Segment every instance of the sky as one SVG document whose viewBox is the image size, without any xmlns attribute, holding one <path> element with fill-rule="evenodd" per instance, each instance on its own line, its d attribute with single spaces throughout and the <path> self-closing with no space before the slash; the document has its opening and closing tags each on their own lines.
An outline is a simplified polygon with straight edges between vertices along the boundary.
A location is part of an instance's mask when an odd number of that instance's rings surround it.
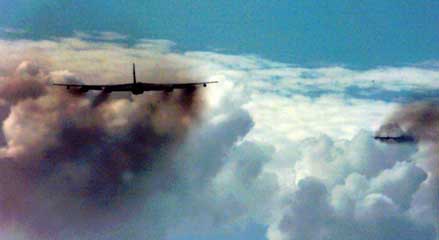
<svg viewBox="0 0 439 240">
<path fill-rule="evenodd" d="M 295 1 L 278 1 L 274 2 L 256 1 L 249 3 L 245 1 L 235 1 L 227 3 L 220 1 L 123 1 L 119 0 L 101 1 L 52 1 L 12 0 L 14 1 L 0 1 L 1 14 L 0 25 L 27 30 L 26 36 L 32 38 L 44 38 L 56 36 L 69 36 L 75 31 L 111 31 L 130 36 L 131 40 L 140 38 L 167 39 L 177 42 L 180 50 L 213 50 L 227 53 L 256 55 L 275 61 L 311 66 L 343 64 L 356 68 L 366 68 L 387 65 L 402 65 L 418 63 L 437 59 L 439 54 L 439 35 L 436 24 L 439 20 L 438 2 L 431 0 L 422 1 L 414 4 L 403 1 L 378 1 L 356 2 L 341 0 L 325 2 Z"/>
<path fill-rule="evenodd" d="M 234 2 L 206 1 L 60 1 L 0 0 L 0 87 L 0 238 L 9 240 L 26 239 L 154 239 L 175 240 L 264 239 L 273 240 L 418 239 L 433 240 L 438 238 L 439 174 L 439 111 L 438 107 L 439 91 L 439 2 L 375 1 L 360 2 L 344 1 L 311 2 L 307 1 Z M 155 82 L 219 81 L 194 93 L 176 91 L 169 94 L 146 93 L 135 97 L 129 94 L 69 93 L 63 89 L 48 87 L 48 82 L 117 83 L 131 81 L 131 62 L 137 63 L 137 81 Z M 395 122 L 402 131 L 413 135 L 415 142 L 400 144 L 388 144 L 374 140 L 373 136 Z"/>
</svg>

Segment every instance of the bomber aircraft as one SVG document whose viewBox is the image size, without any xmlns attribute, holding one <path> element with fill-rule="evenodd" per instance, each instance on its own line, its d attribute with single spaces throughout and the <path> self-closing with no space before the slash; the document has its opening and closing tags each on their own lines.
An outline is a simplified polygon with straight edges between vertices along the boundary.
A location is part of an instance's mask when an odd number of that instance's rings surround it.
<svg viewBox="0 0 439 240">
<path fill-rule="evenodd" d="M 102 91 L 106 93 L 115 92 L 130 92 L 135 95 L 141 94 L 147 91 L 160 91 L 171 92 L 175 89 L 179 89 L 194 90 L 199 86 L 205 87 L 211 83 L 217 83 L 217 81 L 203 82 L 176 83 L 149 83 L 137 82 L 136 79 L 135 65 L 133 62 L 133 83 L 118 84 L 98 85 L 76 84 L 53 83 L 50 85 L 57 86 L 66 87 L 66 89 L 71 89 L 78 90 L 81 92 L 86 92 L 92 90 Z"/>
<path fill-rule="evenodd" d="M 374 136 L 374 139 L 382 142 L 389 143 L 413 143 L 417 141 L 416 138 L 410 135 L 403 135 L 399 136 L 394 136 L 396 137 L 388 136 Z"/>
<path fill-rule="evenodd" d="M 396 123 L 389 123 L 380 127 L 380 128 L 375 134 L 374 139 L 382 142 L 389 143 L 416 143 L 417 141 L 416 137 L 409 133 L 405 131 Z"/>
</svg>

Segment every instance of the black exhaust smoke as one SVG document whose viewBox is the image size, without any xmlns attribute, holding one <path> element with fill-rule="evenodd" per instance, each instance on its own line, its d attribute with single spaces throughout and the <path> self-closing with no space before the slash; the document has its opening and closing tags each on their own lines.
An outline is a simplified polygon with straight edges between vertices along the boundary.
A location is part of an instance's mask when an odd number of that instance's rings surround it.
<svg viewBox="0 0 439 240">
<path fill-rule="evenodd" d="M 57 239 L 67 229 L 77 229 L 95 231 L 98 226 L 116 225 L 130 218 L 139 208 L 147 203 L 148 195 L 171 188 L 177 180 L 173 168 L 173 155 L 185 138 L 188 132 L 198 121 L 203 108 L 203 98 L 198 90 L 168 92 L 165 99 L 160 93 L 135 96 L 125 96 L 114 98 L 105 93 L 94 95 L 90 93 L 79 95 L 70 93 L 66 89 L 49 87 L 47 84 L 51 77 L 50 72 L 31 62 L 25 61 L 14 71 L 0 79 L 0 120 L 3 126 L 0 135 L 0 222 L 3 226 L 18 225 L 32 232 L 36 239 Z M 169 81 L 178 81 L 178 77 L 173 76 Z M 158 79 L 146 79 L 154 82 Z"/>
<path fill-rule="evenodd" d="M 439 141 L 439 100 L 436 101 L 418 102 L 406 105 L 402 107 L 392 114 L 389 118 L 378 130 L 375 137 L 376 139 L 390 142 L 394 141 L 399 142 L 414 142 L 418 141 L 438 143 Z"/>
</svg>

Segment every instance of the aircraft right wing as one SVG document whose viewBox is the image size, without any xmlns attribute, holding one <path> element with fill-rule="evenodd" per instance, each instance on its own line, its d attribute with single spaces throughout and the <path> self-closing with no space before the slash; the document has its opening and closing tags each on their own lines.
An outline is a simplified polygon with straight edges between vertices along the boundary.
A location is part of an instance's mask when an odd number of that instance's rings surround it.
<svg viewBox="0 0 439 240">
<path fill-rule="evenodd" d="M 200 82 L 180 83 L 168 83 L 170 84 L 164 83 L 141 83 L 141 85 L 144 91 L 170 91 L 176 89 L 193 89 L 199 86 L 207 87 L 207 84 L 218 83 L 218 81 L 210 81 L 208 82 Z"/>
</svg>

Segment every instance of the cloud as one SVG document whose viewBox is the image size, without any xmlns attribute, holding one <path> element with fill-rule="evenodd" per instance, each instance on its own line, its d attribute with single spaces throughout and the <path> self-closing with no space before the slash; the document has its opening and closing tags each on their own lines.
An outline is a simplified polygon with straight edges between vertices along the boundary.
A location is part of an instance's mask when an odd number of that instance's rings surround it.
<svg viewBox="0 0 439 240">
<path fill-rule="evenodd" d="M 21 35 L 25 33 L 26 33 L 26 31 L 22 29 L 9 27 L 0 27 L 0 31 L 6 33 L 6 34 Z"/>
<path fill-rule="evenodd" d="M 238 216 L 231 210 L 225 214 L 224 208 L 233 206 L 236 201 L 220 192 L 223 183 L 213 180 L 225 165 L 224 158 L 237 142 L 241 141 L 254 124 L 247 112 L 239 108 L 226 112 L 222 120 L 210 123 L 204 128 L 187 135 L 202 117 L 203 97 L 197 94 L 191 98 L 190 105 L 182 105 L 181 99 L 187 97 L 184 92 L 174 92 L 168 99 L 159 94 L 151 94 L 138 97 L 112 96 L 95 105 L 95 100 L 99 95 L 91 94 L 73 95 L 64 89 L 47 87 L 48 81 L 67 81 L 84 82 L 87 74 L 77 69 L 65 70 L 58 69 L 51 65 L 39 65 L 37 61 L 26 61 L 19 62 L 15 69 L 6 70 L 0 88 L 5 94 L 1 96 L 6 108 L 2 131 L 5 141 L 1 148 L 2 175 L 6 180 L 3 186 L 2 222 L 6 222 L 7 229 L 17 225 L 37 239 L 43 239 L 47 237 L 93 239 L 126 238 L 143 239 L 145 235 L 161 238 L 172 233 L 171 226 L 179 226 L 186 217 L 188 224 L 202 223 L 211 228 L 229 224 L 232 219 L 239 216 L 247 220 L 249 209 L 243 209 Z M 181 59 L 171 56 L 162 58 L 162 67 L 166 68 L 166 72 L 145 76 L 150 81 L 197 81 L 200 76 Z M 235 168 L 236 172 L 247 173 L 247 177 L 235 181 L 253 185 L 254 190 L 272 193 L 276 186 L 276 182 L 269 183 L 259 177 L 264 160 L 253 167 L 242 163 Z M 67 40 L 77 46 L 92 48 L 74 40 Z M 243 146 L 241 151 L 250 154 L 253 148 L 247 149 Z M 167 216 L 175 216 L 175 221 L 170 221 Z M 120 229 L 117 231 L 108 231 L 109 227 Z M 253 181 L 258 181 L 264 185 L 259 186 Z M 247 205 L 245 200 L 240 206 Z"/>
<path fill-rule="evenodd" d="M 271 239 L 350 239 L 353 237 L 356 239 L 386 239 L 390 238 L 407 239 L 434 239 L 435 234 L 433 225 L 425 226 L 412 221 L 404 214 L 391 198 L 381 193 L 373 193 L 367 194 L 363 197 L 353 194 L 348 196 L 356 197 L 360 198 L 345 206 L 353 207 L 352 214 L 344 215 L 340 215 L 339 210 L 333 206 L 329 200 L 330 196 L 325 185 L 320 181 L 313 178 L 305 178 L 299 182 L 297 191 L 289 197 L 286 209 L 281 219 L 276 225 L 271 225 L 267 236 Z"/>
<path fill-rule="evenodd" d="M 98 32 L 94 31 L 95 32 L 90 32 L 74 31 L 73 37 L 74 35 L 74 37 L 86 40 L 92 40 L 105 41 L 109 41 L 124 40 L 128 38 L 128 36 L 119 33 L 106 31 L 102 32 Z"/>
<path fill-rule="evenodd" d="M 129 46 L 106 39 L 89 39 L 98 33 L 81 33 L 77 36 L 38 41 L 28 40 L 0 41 L 0 52 L 10 58 L 0 60 L 0 118 L 2 125 L 0 144 L 2 190 L 0 212 L 3 238 L 12 239 L 30 235 L 43 239 L 52 234 L 63 239 L 176 239 L 180 236 L 202 232 L 207 237 L 211 231 L 233 231 L 253 223 L 268 227 L 267 238 L 273 239 L 435 239 L 437 235 L 437 178 L 435 153 L 437 146 L 430 141 L 423 141 L 415 145 L 388 145 L 375 141 L 372 134 L 399 106 L 401 96 L 386 98 L 379 95 L 390 92 L 423 92 L 438 89 L 439 72 L 434 68 L 413 66 L 355 70 L 338 66 L 314 68 L 306 68 L 268 61 L 255 56 L 240 56 L 206 52 L 173 52 L 174 43 L 166 40 L 141 40 Z M 182 93 L 176 93 L 169 99 L 159 94 L 100 96 L 96 94 L 70 95 L 63 89 L 47 88 L 46 82 L 122 83 L 131 80 L 130 62 L 136 62 L 139 80 L 156 82 L 218 80 L 219 84 L 203 89 L 188 108 L 180 104 Z M 352 94 L 353 87 L 367 93 Z M 377 94 L 367 94 L 370 88 L 376 89 Z"/>
<path fill-rule="evenodd" d="M 292 198 L 289 203 L 289 208 L 286 212 L 279 225 L 280 231 L 289 236 L 285 239 L 324 239 L 327 232 L 327 226 L 333 214 L 327 200 L 327 191 L 324 185 L 317 180 L 311 178 L 307 178 L 300 181 L 298 185 L 298 190 L 290 197 Z"/>
<path fill-rule="evenodd" d="M 308 233 L 304 230 L 294 231 L 294 226 L 289 229 L 280 226 L 283 221 L 279 219 L 287 219 L 295 214 L 280 210 L 278 222 L 271 224 L 268 234 L 269 239 L 287 239 L 301 236 L 331 238 L 331 231 L 338 227 L 342 229 L 335 239 L 344 239 L 354 235 L 358 238 L 379 239 L 397 232 L 385 227 L 373 227 L 366 224 L 371 230 L 371 235 L 363 234 L 362 226 L 364 219 L 374 219 L 363 215 L 371 208 L 383 205 L 386 209 L 383 216 L 390 215 L 380 220 L 383 226 L 390 226 L 393 220 L 402 228 L 411 229 L 415 234 L 402 230 L 409 238 L 433 239 L 437 232 L 433 224 L 438 221 L 437 216 L 433 217 L 437 210 L 438 195 L 435 168 L 431 163 L 427 166 L 421 163 L 418 147 L 434 150 L 437 146 L 388 146 L 374 141 L 370 132 L 360 129 L 376 129 L 388 118 L 388 114 L 396 110 L 400 102 L 411 101 L 413 94 L 418 94 L 419 100 L 437 90 L 437 70 L 430 68 L 424 68 L 425 72 L 415 67 L 385 68 L 357 71 L 337 67 L 310 69 L 301 69 L 300 67 L 258 64 L 254 62 L 243 67 L 239 66 L 225 73 L 236 82 L 243 82 L 250 97 L 244 106 L 251 114 L 255 122 L 255 128 L 248 134 L 247 139 L 274 144 L 277 150 L 276 157 L 267 165 L 266 170 L 275 173 L 278 179 L 285 181 L 279 183 L 283 188 L 290 187 L 290 191 L 300 191 L 292 182 L 298 183 L 303 179 L 310 177 L 319 178 L 331 194 L 331 207 L 336 220 L 324 215 L 325 221 L 337 221 L 337 227 L 324 225 L 320 231 Z M 355 182 L 357 186 L 362 189 L 354 192 L 340 189 L 342 183 L 349 180 Z M 437 164 L 438 158 L 431 152 L 424 157 Z M 379 188 L 378 181 L 386 176 L 395 179 L 382 182 Z M 427 220 L 420 220 L 420 212 L 429 213 Z M 351 92 L 354 87 L 365 92 L 361 95 Z M 359 191 L 364 195 L 358 199 L 352 199 L 350 195 L 358 195 Z M 417 212 L 416 217 L 407 217 L 408 212 Z M 347 193 L 336 197 L 338 191 L 347 191 Z M 374 94 L 366 93 L 372 88 L 376 89 Z M 402 163 L 413 161 L 418 163 L 406 165 Z M 349 217 L 338 219 L 340 215 Z M 284 188 L 282 193 L 289 193 Z M 400 194 L 394 193 L 401 189 Z"/>
<path fill-rule="evenodd" d="M 285 201 L 285 206 L 276 220 L 270 227 L 267 236 L 271 239 L 349 239 L 353 236 L 357 239 L 384 239 L 391 238 L 414 239 L 434 239 L 437 233 L 435 227 L 437 216 L 421 220 L 419 215 L 410 215 L 416 208 L 435 213 L 436 206 L 432 205 L 437 198 L 437 191 L 432 190 L 434 183 L 429 182 L 436 178 L 431 168 L 424 168 L 413 161 L 418 153 L 417 149 L 409 145 L 387 145 L 371 140 L 371 133 L 360 132 L 356 137 L 346 143 L 335 143 L 325 136 L 316 139 L 304 140 L 300 145 L 299 158 L 295 160 L 297 189 L 283 197 Z M 427 195 L 424 189 L 427 185 L 432 192 Z"/>
</svg>

